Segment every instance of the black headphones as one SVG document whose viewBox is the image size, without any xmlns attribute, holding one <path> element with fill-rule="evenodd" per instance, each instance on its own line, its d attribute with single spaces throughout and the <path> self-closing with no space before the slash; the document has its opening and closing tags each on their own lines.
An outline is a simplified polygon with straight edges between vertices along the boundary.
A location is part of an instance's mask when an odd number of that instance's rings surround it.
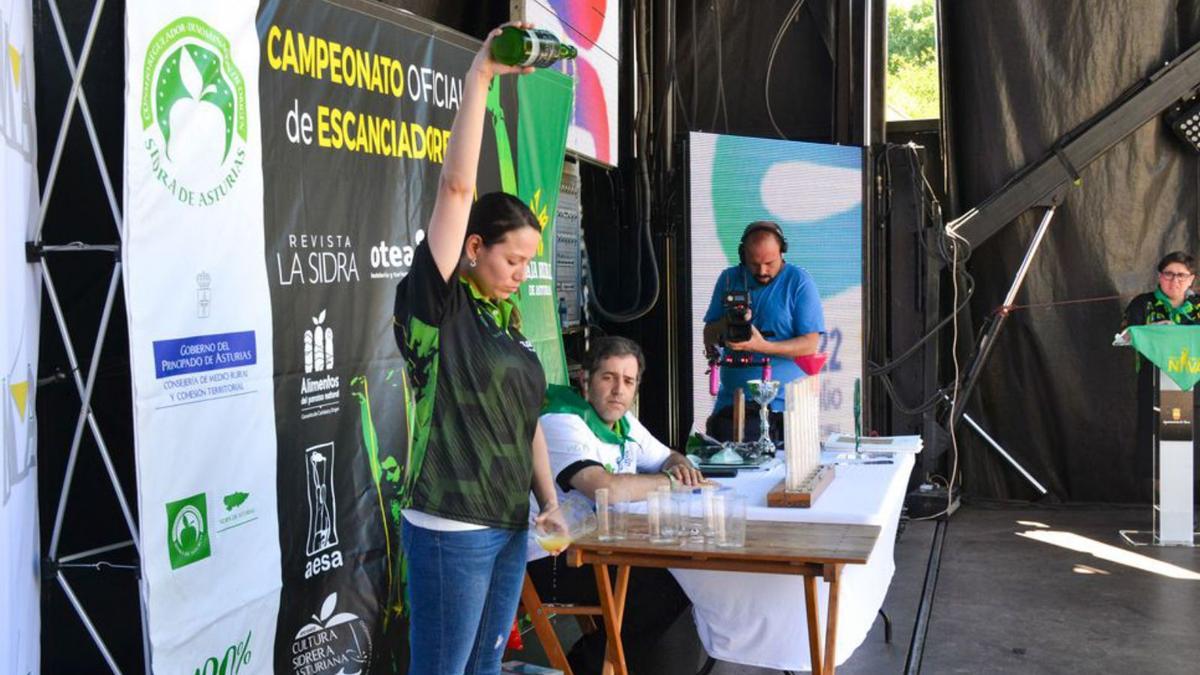
<svg viewBox="0 0 1200 675">
<path fill-rule="evenodd" d="M 747 239 L 756 232 L 764 231 L 769 232 L 775 236 L 778 240 L 780 245 L 780 253 L 783 254 L 788 251 L 788 243 L 779 224 L 771 221 L 756 221 L 751 223 L 745 228 L 738 247 L 738 255 L 741 263 L 745 265 L 745 247 Z"/>
</svg>

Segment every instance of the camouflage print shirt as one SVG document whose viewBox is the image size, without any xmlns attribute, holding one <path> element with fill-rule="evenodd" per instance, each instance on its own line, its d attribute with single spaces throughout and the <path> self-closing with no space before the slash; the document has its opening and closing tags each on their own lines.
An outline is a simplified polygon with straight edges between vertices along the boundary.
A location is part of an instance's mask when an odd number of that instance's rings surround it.
<svg viewBox="0 0 1200 675">
<path fill-rule="evenodd" d="M 1173 307 L 1169 300 L 1159 289 L 1139 295 L 1131 301 L 1124 312 L 1122 330 L 1130 326 L 1154 324 L 1164 322 L 1169 322 L 1182 325 L 1191 325 L 1200 323 L 1200 307 L 1191 298 L 1187 299 L 1178 307 Z"/>
<path fill-rule="evenodd" d="M 412 507 L 425 513 L 464 522 L 508 529 L 526 529 L 532 476 L 532 443 L 545 390 L 545 376 L 531 343 L 519 332 L 519 313 L 512 301 L 490 301 L 463 279 L 443 280 L 426 241 L 418 245 L 410 272 L 397 286 L 394 322 L 396 340 L 408 366 L 415 414 L 413 435 L 406 469 Z"/>
</svg>

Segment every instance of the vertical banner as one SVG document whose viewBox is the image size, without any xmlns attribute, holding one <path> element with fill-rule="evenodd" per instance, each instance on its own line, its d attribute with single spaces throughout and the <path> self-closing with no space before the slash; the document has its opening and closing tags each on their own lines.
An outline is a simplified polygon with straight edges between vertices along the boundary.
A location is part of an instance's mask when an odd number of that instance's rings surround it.
<svg viewBox="0 0 1200 675">
<path fill-rule="evenodd" d="M 463 98 L 463 77 L 480 43 L 416 18 L 368 3 L 306 0 L 264 2 L 256 9 L 237 2 L 175 6 L 132 0 L 127 12 L 126 287 L 133 369 L 142 551 L 154 668 L 158 672 L 323 674 L 403 671 L 407 661 L 399 491 L 408 445 L 405 368 L 394 341 L 392 319 L 396 284 L 406 275 L 431 213 L 453 121 Z M 569 77 L 547 71 L 524 78 L 501 78 L 491 87 L 477 191 L 507 190 L 527 201 L 544 226 L 543 246 L 520 293 L 525 329 L 555 382 L 566 378 L 553 286 L 553 225 L 573 90 Z"/>
<path fill-rule="evenodd" d="M 177 3 L 130 0 L 126 13 L 125 239 L 123 253 L 133 391 L 141 556 L 153 671 L 165 673 L 271 673 L 280 587 L 277 517 L 272 307 L 264 265 L 262 148 L 258 105 L 259 49 L 254 6 L 235 0 Z"/>
<path fill-rule="evenodd" d="M 554 220 L 561 186 L 568 125 L 573 101 L 573 80 L 552 71 L 541 71 L 517 79 L 519 119 L 518 142 L 518 196 L 530 206 L 543 229 L 537 258 L 532 262 L 519 299 L 523 322 L 522 331 L 533 344 L 543 365 L 548 384 L 567 385 L 567 373 L 554 280 L 555 224 Z"/>
<path fill-rule="evenodd" d="M 25 242 L 34 240 L 38 211 L 38 193 L 34 96 L 34 72 L 31 4 L 29 0 L 0 0 L 0 149 L 0 296 L 0 527 L 0 586 L 5 589 L 0 611 L 0 671 L 20 675 L 38 672 L 40 659 L 39 544 L 35 402 L 41 279 L 38 267 L 25 261 Z"/>
<path fill-rule="evenodd" d="M 400 534 L 399 490 L 408 446 L 405 370 L 393 336 L 394 287 L 408 272 L 416 246 L 423 242 L 452 123 L 463 94 L 463 76 L 479 44 L 453 34 L 434 36 L 427 23 L 401 19 L 385 9 L 343 7 L 331 2 L 264 3 L 258 18 L 262 55 L 260 66 L 264 150 L 266 258 L 274 325 L 277 486 L 281 507 L 279 515 L 283 589 L 275 645 L 275 673 L 293 675 L 402 671 L 407 664 Z M 482 166 L 480 192 L 500 187 L 494 149 Z"/>
</svg>

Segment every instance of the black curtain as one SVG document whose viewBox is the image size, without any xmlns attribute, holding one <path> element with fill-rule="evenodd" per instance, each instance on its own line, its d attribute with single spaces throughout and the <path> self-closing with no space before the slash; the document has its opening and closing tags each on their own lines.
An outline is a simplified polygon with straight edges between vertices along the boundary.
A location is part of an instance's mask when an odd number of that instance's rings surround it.
<svg viewBox="0 0 1200 675">
<path fill-rule="evenodd" d="M 662 80 L 676 76 L 679 87 L 680 124 L 694 131 L 780 138 L 780 132 L 789 139 L 828 142 L 833 138 L 834 69 L 836 0 L 808 0 L 802 3 L 782 0 L 674 0 L 676 12 L 675 68 L 667 63 Z M 771 51 L 781 30 L 778 46 Z M 660 26 L 656 38 L 663 39 Z M 768 73 L 770 106 L 768 111 Z"/>
<path fill-rule="evenodd" d="M 1135 475 L 1135 380 L 1133 352 L 1109 346 L 1130 296 L 1153 289 L 1155 264 L 1168 251 L 1197 252 L 1197 163 L 1159 119 L 1148 123 L 1082 171 L 1082 183 L 1068 191 L 1016 301 L 1020 305 L 1061 303 L 1113 296 L 1121 298 L 1020 309 L 1012 314 L 981 377 L 978 390 L 967 411 L 1059 499 L 1075 501 L 1135 502 L 1146 497 Z M 1196 40 L 1200 9 L 1193 0 L 1134 0 L 1099 2 L 1088 0 L 944 0 L 941 4 L 950 155 L 960 210 L 972 208 L 1001 187 L 1015 172 L 1045 155 L 1059 137 L 1075 128 Z M 1001 304 L 1042 214 L 1033 208 L 974 250 L 968 266 L 978 285 L 970 308 L 976 327 Z M 1029 499 L 1037 493 L 964 423 L 958 430 L 965 490 L 973 496 Z"/>
</svg>

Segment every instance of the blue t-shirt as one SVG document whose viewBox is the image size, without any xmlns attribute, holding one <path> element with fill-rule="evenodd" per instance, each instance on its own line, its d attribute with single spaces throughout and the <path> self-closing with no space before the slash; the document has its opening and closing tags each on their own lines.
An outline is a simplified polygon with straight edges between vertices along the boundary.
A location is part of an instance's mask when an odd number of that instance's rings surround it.
<svg viewBox="0 0 1200 675">
<path fill-rule="evenodd" d="M 741 264 L 722 271 L 715 285 L 704 322 L 711 323 L 725 316 L 722 298 L 728 290 L 749 290 L 751 297 L 752 323 L 762 334 L 774 333 L 768 341 L 779 341 L 811 333 L 825 333 L 823 311 L 818 290 L 811 276 L 800 267 L 785 263 L 780 272 L 769 284 L 762 285 Z M 762 366 L 745 367 L 722 367 L 720 373 L 720 386 L 714 411 L 732 405 L 734 388 L 746 386 L 746 381 L 762 378 Z M 805 377 L 803 370 L 790 358 L 772 356 L 772 378 L 784 383 Z M 782 386 L 778 395 L 770 406 L 773 411 L 783 411 L 785 403 L 784 390 Z M 746 392 L 747 401 L 753 401 L 748 388 Z"/>
</svg>

